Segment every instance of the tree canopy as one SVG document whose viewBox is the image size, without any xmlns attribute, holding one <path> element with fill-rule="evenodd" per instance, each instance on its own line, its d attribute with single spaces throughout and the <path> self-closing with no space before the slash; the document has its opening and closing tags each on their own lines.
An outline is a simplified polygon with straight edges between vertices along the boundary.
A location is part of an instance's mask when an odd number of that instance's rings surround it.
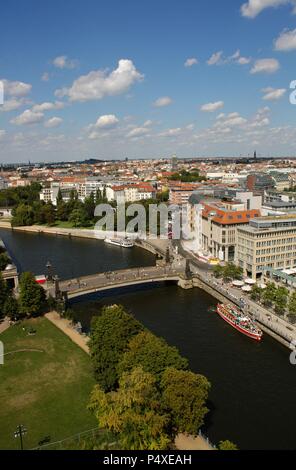
<svg viewBox="0 0 296 470">
<path fill-rule="evenodd" d="M 95 317 L 92 322 L 90 339 L 89 344 L 93 369 L 96 380 L 104 391 L 114 390 L 117 386 L 119 377 L 117 367 L 119 361 L 123 353 L 127 350 L 129 341 L 132 337 L 137 334 L 143 329 L 142 325 L 131 316 L 125 312 L 122 306 L 103 307 L 100 317 Z"/>
<path fill-rule="evenodd" d="M 140 366 L 147 372 L 154 374 L 160 381 L 161 375 L 167 367 L 173 367 L 177 369 L 187 369 L 188 365 L 188 362 L 186 358 L 181 357 L 177 348 L 168 345 L 165 340 L 156 336 L 148 331 L 143 331 L 131 339 L 128 345 L 127 351 L 123 354 L 117 368 L 119 376 L 126 371 L 130 371 L 134 368 Z"/>
<path fill-rule="evenodd" d="M 190 371 L 179 370 L 172 368 L 167 368 L 163 374 L 161 379 L 162 399 L 162 405 L 166 411 L 170 414 L 173 428 L 179 432 L 193 435 L 197 435 L 199 429 L 203 424 L 205 415 L 209 412 L 206 406 L 205 406 L 210 388 L 210 384 L 204 376 L 196 374 Z"/>
<path fill-rule="evenodd" d="M 134 369 L 131 373 L 124 373 L 120 379 L 118 391 L 114 392 L 104 393 L 102 389 L 97 385 L 92 392 L 89 408 L 94 413 L 98 420 L 99 426 L 108 430 L 118 435 L 121 449 L 126 450 L 162 450 L 166 449 L 170 441 L 170 439 L 166 431 L 169 419 L 167 415 L 162 412 L 160 396 L 156 384 L 156 379 L 152 374 L 142 371 L 144 370 L 140 367 Z"/>
<path fill-rule="evenodd" d="M 33 274 L 29 272 L 26 272 L 21 275 L 20 282 L 20 289 L 19 302 L 20 312 L 26 315 L 30 316 L 39 315 L 44 305 L 46 299 L 46 295 L 44 290 L 42 286 L 37 283 Z"/>
</svg>

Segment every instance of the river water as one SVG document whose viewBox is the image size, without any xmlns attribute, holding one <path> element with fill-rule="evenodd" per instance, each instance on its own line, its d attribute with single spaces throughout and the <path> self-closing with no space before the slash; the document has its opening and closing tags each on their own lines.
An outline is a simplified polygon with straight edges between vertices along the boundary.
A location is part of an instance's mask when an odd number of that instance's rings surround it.
<svg viewBox="0 0 296 470">
<path fill-rule="evenodd" d="M 215 444 L 223 439 L 229 439 L 237 443 L 240 449 L 296 449 L 295 421 L 296 417 L 296 368 L 289 363 L 289 351 L 271 338 L 265 335 L 262 343 L 258 344 L 239 334 L 210 310 L 217 303 L 212 297 L 198 289 L 185 291 L 174 285 L 161 284 L 156 287 L 151 286 L 123 289 L 77 300 L 72 305 L 84 328 L 88 330 L 91 318 L 104 304 L 121 303 L 138 319 L 156 334 L 165 338 L 169 344 L 177 346 L 182 354 L 189 359 L 191 370 L 207 376 L 212 385 L 209 404 L 210 412 L 203 430 Z M 0 234 L 21 270 L 31 270 L 36 274 L 45 273 L 45 265 L 49 259 L 62 279 L 103 271 L 154 264 L 154 256 L 140 249 L 124 250 L 97 241 L 28 234 L 0 230 Z"/>
</svg>

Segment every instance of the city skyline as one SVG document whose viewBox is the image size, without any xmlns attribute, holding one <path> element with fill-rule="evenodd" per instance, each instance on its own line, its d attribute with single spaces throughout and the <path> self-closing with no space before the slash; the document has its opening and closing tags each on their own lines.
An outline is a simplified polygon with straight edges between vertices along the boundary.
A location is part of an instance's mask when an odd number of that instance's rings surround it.
<svg viewBox="0 0 296 470">
<path fill-rule="evenodd" d="M 115 2 L 116 8 L 90 0 L 83 3 L 75 0 L 71 4 L 71 10 L 55 1 L 42 7 L 34 0 L 23 5 L 18 0 L 2 6 L 3 24 L 0 35 L 3 46 L 0 64 L 0 78 L 4 85 L 4 103 L 0 107 L 0 163 L 9 162 L 80 160 L 90 156 L 105 159 L 166 157 L 174 153 L 181 157 L 248 155 L 257 147 L 259 155 L 269 156 L 294 155 L 293 143 L 296 135 L 294 123 L 296 108 L 289 102 L 290 84 L 296 77 L 292 64 L 296 48 L 295 1 L 273 0 L 187 1 L 153 2 Z M 17 18 L 12 14 L 19 11 Z"/>
</svg>

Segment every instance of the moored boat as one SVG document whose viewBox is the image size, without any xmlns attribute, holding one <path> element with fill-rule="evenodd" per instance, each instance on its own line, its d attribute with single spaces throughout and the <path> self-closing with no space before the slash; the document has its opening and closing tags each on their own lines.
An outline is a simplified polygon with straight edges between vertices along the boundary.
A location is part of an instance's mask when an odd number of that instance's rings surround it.
<svg viewBox="0 0 296 470">
<path fill-rule="evenodd" d="M 217 308 L 217 312 L 221 318 L 229 324 L 238 331 L 243 334 L 254 340 L 259 342 L 262 340 L 263 334 L 262 330 L 259 328 L 257 326 L 251 318 L 243 313 L 240 309 L 231 305 L 222 304 L 218 304 Z"/>
<path fill-rule="evenodd" d="M 131 240 L 126 238 L 124 239 L 116 239 L 118 238 L 111 239 L 107 238 L 103 241 L 105 241 L 105 243 L 121 247 L 126 248 L 133 248 L 134 246 L 134 242 Z"/>
</svg>

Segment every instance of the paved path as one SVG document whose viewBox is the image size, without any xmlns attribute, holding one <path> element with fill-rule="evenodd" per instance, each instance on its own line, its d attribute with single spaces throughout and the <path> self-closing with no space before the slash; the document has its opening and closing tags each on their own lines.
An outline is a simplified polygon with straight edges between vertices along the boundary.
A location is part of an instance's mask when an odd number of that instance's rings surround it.
<svg viewBox="0 0 296 470">
<path fill-rule="evenodd" d="M 179 434 L 176 438 L 175 441 L 175 445 L 177 449 L 178 450 L 185 451 L 190 450 L 207 451 L 211 451 L 215 450 L 207 440 L 201 436 L 195 437 L 188 435 L 183 434 Z"/>
<path fill-rule="evenodd" d="M 1 322 L 0 325 L 0 334 L 7 330 L 10 326 L 9 320 L 7 319 L 3 319 L 5 320 Z"/>
<path fill-rule="evenodd" d="M 88 337 L 80 334 L 72 328 L 70 320 L 63 318 L 62 319 L 57 312 L 53 311 L 45 315 L 46 318 L 62 331 L 76 344 L 88 354 L 89 354 L 89 348 L 87 344 L 88 342 Z"/>
</svg>

